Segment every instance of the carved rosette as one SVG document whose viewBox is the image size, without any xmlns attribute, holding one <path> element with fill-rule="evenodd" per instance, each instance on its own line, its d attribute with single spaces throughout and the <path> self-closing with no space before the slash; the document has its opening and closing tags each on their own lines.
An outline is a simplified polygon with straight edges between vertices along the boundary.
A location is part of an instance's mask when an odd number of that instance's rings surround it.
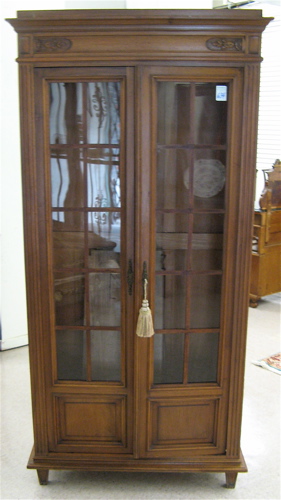
<svg viewBox="0 0 281 500">
<path fill-rule="evenodd" d="M 209 50 L 216 51 L 224 51 L 241 52 L 242 50 L 242 38 L 211 38 L 207 40 L 206 45 Z"/>
<path fill-rule="evenodd" d="M 35 40 L 35 52 L 37 53 L 48 52 L 64 52 L 70 49 L 72 45 L 72 41 L 66 38 L 62 37 L 36 37 Z"/>
</svg>

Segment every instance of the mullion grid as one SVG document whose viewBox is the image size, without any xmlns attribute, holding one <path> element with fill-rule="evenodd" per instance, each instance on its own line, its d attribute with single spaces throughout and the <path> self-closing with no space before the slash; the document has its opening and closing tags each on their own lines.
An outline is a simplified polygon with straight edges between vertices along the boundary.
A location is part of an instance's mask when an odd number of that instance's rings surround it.
<svg viewBox="0 0 281 500">
<path fill-rule="evenodd" d="M 189 272 L 191 270 L 192 262 L 192 243 L 193 221 L 194 195 L 193 184 L 194 186 L 194 163 L 195 159 L 194 148 L 191 147 L 190 154 L 189 190 L 189 207 L 191 211 L 188 217 L 188 239 L 187 258 L 186 267 Z M 185 334 L 184 349 L 183 376 L 183 385 L 188 385 L 188 367 L 189 345 L 190 315 L 191 289 L 191 278 L 190 273 L 187 273 L 186 282 L 186 299 L 185 316 L 186 322 L 185 326 L 187 331 Z M 189 115 L 190 123 L 190 136 L 189 138 L 190 144 L 195 144 L 195 98 L 196 88 L 195 83 L 191 83 L 190 88 L 190 100 L 189 104 L 190 116 Z"/>
<path fill-rule="evenodd" d="M 185 276 L 186 282 L 185 326 L 185 329 L 167 329 L 159 330 L 159 333 L 185 333 L 184 349 L 183 376 L 183 385 L 188 385 L 188 367 L 189 345 L 189 335 L 192 331 L 196 332 L 198 329 L 191 329 L 190 318 L 191 284 L 191 280 L 193 275 L 221 274 L 221 271 L 204 272 L 192 271 L 192 247 L 193 229 L 194 213 L 214 213 L 212 212 L 224 213 L 224 210 L 216 209 L 208 211 L 207 209 L 199 210 L 194 207 L 194 172 L 195 154 L 196 150 L 207 149 L 212 149 L 225 150 L 226 146 L 201 145 L 195 145 L 195 106 L 196 84 L 191 82 L 190 86 L 189 107 L 190 135 L 188 139 L 189 144 L 186 144 L 183 148 L 187 150 L 190 164 L 189 175 L 189 205 L 188 209 L 182 210 L 175 209 L 161 210 L 156 210 L 156 212 L 169 213 L 186 213 L 188 217 L 188 239 L 186 261 L 186 271 L 172 271 L 165 273 L 156 272 L 156 274 L 179 275 Z M 181 145 L 173 145 L 167 146 L 158 144 L 158 148 L 179 149 Z M 204 329 L 210 333 L 220 331 L 217 329 Z"/>
<path fill-rule="evenodd" d="M 105 326 L 95 326 L 91 325 L 90 299 L 90 273 L 120 273 L 120 268 L 94 268 L 90 267 L 89 256 L 89 222 L 90 214 L 105 212 L 109 215 L 112 213 L 123 213 L 124 208 L 112 207 L 94 207 L 93 203 L 89 206 L 88 194 L 89 182 L 89 166 L 100 163 L 95 158 L 91 158 L 91 149 L 100 150 L 106 148 L 108 151 L 107 156 L 102 163 L 110 165 L 119 163 L 115 158 L 116 154 L 113 150 L 120 150 L 120 144 L 89 143 L 88 138 L 87 107 L 88 109 L 88 82 L 82 82 L 82 120 L 80 132 L 81 143 L 54 144 L 50 144 L 50 158 L 62 159 L 67 158 L 67 151 L 75 151 L 79 150 L 79 159 L 83 166 L 83 202 L 81 207 L 66 207 L 56 206 L 52 206 L 52 213 L 62 214 L 70 212 L 80 213 L 83 222 L 84 236 L 84 266 L 81 268 L 66 267 L 54 268 L 55 272 L 64 272 L 67 274 L 82 273 L 84 278 L 84 325 L 56 325 L 56 330 L 61 331 L 70 329 L 86 333 L 86 378 L 88 382 L 92 382 L 91 341 L 91 331 L 121 331 L 121 326 L 117 327 Z"/>
<path fill-rule="evenodd" d="M 188 141 L 191 146 L 187 145 L 184 149 L 188 152 L 188 156 L 190 164 L 189 175 L 189 206 L 187 210 L 176 209 L 166 210 L 156 209 L 155 218 L 157 213 L 187 213 L 188 233 L 188 240 L 186 260 L 186 270 L 188 271 L 182 272 L 172 271 L 167 273 L 163 273 L 163 276 L 167 274 L 173 276 L 179 275 L 185 277 L 186 283 L 185 317 L 185 329 L 174 329 L 173 333 L 185 333 L 183 360 L 183 366 L 182 385 L 187 385 L 187 380 L 188 376 L 187 371 L 187 364 L 189 345 L 190 312 L 190 291 L 191 285 L 190 281 L 191 259 L 192 238 L 193 210 L 193 193 L 194 171 L 194 155 L 195 131 L 194 127 L 195 105 L 195 83 L 190 84 L 189 109 L 190 131 Z M 171 329 L 163 329 L 160 333 L 172 333 Z M 173 146 L 168 146 L 168 149 L 179 149 L 178 144 Z M 162 274 L 156 271 L 156 275 Z M 160 144 L 158 147 L 161 148 Z"/>
<path fill-rule="evenodd" d="M 90 300 L 89 265 L 89 254 L 88 249 L 89 245 L 88 242 L 89 238 L 88 227 L 88 212 L 84 210 L 84 264 L 86 269 L 85 276 L 85 326 L 90 327 Z M 87 123 L 87 95 L 88 85 L 85 81 L 82 85 L 82 125 L 83 143 L 88 144 L 87 136 L 88 132 Z M 87 381 L 91 381 L 91 373 L 92 369 L 91 356 L 91 332 L 87 327 L 86 334 L 86 349 L 87 371 Z M 88 149 L 84 148 L 83 153 L 84 186 L 84 206 L 87 206 L 88 188 L 88 170 L 87 165 Z"/>
</svg>

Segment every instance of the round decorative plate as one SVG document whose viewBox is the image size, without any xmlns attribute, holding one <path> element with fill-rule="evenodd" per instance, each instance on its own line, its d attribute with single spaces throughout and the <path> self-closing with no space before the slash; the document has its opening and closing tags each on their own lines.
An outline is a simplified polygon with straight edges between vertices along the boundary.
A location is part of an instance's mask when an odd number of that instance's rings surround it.
<svg viewBox="0 0 281 500">
<path fill-rule="evenodd" d="M 218 160 L 214 159 L 201 159 L 195 161 L 194 168 L 194 195 L 202 198 L 206 198 L 213 197 L 221 191 L 224 186 L 225 182 L 225 168 L 223 164 Z M 184 183 L 187 188 L 189 188 L 189 169 L 187 169 L 184 174 Z"/>
</svg>

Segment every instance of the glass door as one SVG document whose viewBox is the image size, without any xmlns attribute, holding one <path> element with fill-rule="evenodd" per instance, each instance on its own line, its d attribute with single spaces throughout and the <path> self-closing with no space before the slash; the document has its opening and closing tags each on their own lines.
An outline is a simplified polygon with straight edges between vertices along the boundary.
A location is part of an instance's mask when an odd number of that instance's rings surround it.
<svg viewBox="0 0 281 500">
<path fill-rule="evenodd" d="M 125 453 L 132 449 L 132 390 L 133 384 L 131 351 L 134 338 L 132 334 L 132 286 L 127 283 L 128 274 L 132 280 L 134 247 L 133 228 L 134 208 L 133 189 L 133 145 L 131 124 L 133 119 L 133 108 L 128 101 L 133 96 L 131 72 L 121 68 L 88 69 L 82 69 L 45 71 L 45 100 L 48 111 L 48 166 L 46 177 L 51 243 L 49 253 L 52 264 L 53 344 L 53 385 L 51 389 L 55 413 L 59 422 L 60 435 L 55 436 L 53 448 L 63 451 L 87 451 L 103 453 Z"/>
<path fill-rule="evenodd" d="M 122 204 L 121 181 L 123 159 L 120 146 L 121 136 L 120 81 L 106 81 L 98 80 L 90 82 L 50 82 L 50 140 L 52 212 L 55 314 L 57 358 L 57 380 L 112 381 L 120 382 L 123 378 L 121 364 L 121 260 L 124 213 Z"/>
<path fill-rule="evenodd" d="M 159 81 L 157 85 L 157 138 L 155 230 L 156 239 L 155 258 L 155 327 L 157 333 L 154 340 L 154 384 L 180 384 L 216 382 L 219 338 L 223 257 L 223 239 L 225 206 L 224 201 L 225 193 L 227 146 L 227 96 L 228 86 L 226 82 L 207 83 Z M 223 89 L 218 99 L 218 88 Z"/>
<path fill-rule="evenodd" d="M 182 456 L 186 457 L 190 454 L 215 454 L 223 451 L 225 439 L 223 424 L 218 431 L 218 419 L 221 423 L 226 407 L 228 389 L 227 382 L 228 375 L 222 349 L 228 344 L 230 332 L 225 329 L 225 304 L 229 292 L 226 288 L 226 269 L 229 265 L 226 249 L 230 249 L 227 189 L 230 169 L 230 159 L 233 154 L 230 138 L 233 132 L 230 128 L 233 105 L 233 90 L 237 73 L 233 70 L 223 72 L 217 68 L 148 68 L 143 75 L 143 100 L 152 93 L 151 114 L 148 120 L 143 112 L 143 126 L 147 131 L 142 137 L 151 136 L 151 154 L 142 159 L 152 163 L 152 173 L 142 181 L 151 183 L 151 194 L 149 261 L 150 301 L 153 310 L 155 334 L 144 347 L 143 340 L 138 341 L 140 348 L 149 358 L 149 374 L 141 383 L 140 413 L 147 422 L 146 436 L 140 444 L 142 455 L 146 457 Z"/>
</svg>

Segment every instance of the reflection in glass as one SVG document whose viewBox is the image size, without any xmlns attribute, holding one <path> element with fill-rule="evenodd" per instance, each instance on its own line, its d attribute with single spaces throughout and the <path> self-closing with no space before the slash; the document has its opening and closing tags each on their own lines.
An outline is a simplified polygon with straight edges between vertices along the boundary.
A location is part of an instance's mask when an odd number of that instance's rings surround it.
<svg viewBox="0 0 281 500">
<path fill-rule="evenodd" d="M 203 83 L 201 84 L 196 84 L 195 97 L 195 114 L 194 118 L 195 138 L 195 143 L 198 144 L 221 145 L 226 144 L 227 118 L 227 101 L 216 101 L 216 83 Z"/>
<path fill-rule="evenodd" d="M 54 290 L 55 312 L 55 320 L 57 325 L 84 325 L 84 305 L 85 283 L 84 275 L 80 274 L 58 273 L 54 273 Z"/>
<path fill-rule="evenodd" d="M 226 158 L 225 151 L 219 151 L 206 149 L 196 151 L 195 155 L 194 172 L 194 207 L 201 209 L 223 209 L 224 206 L 226 175 Z"/>
<path fill-rule="evenodd" d="M 51 149 L 51 178 L 52 200 L 52 207 L 67 207 L 74 208 L 83 206 L 83 151 L 79 149 L 59 149 Z M 57 219 L 62 221 L 65 219 L 59 218 Z"/>
<path fill-rule="evenodd" d="M 95 207 L 99 210 L 89 212 L 88 217 L 88 221 L 89 229 L 97 235 L 96 244 L 93 248 L 102 249 L 111 249 L 115 248 L 115 251 L 120 253 L 120 239 L 121 217 L 120 209 L 121 205 L 121 197 L 119 171 L 119 151 L 102 149 L 89 149 L 87 153 L 88 171 L 88 195 L 87 202 L 89 207 L 94 209 Z M 116 211 L 108 211 L 107 208 L 112 208 L 116 206 Z M 114 151 L 117 153 L 115 157 Z"/>
<path fill-rule="evenodd" d="M 187 267 L 187 256 L 188 234 L 188 215 L 177 213 L 162 213 L 157 213 L 156 244 L 156 270 L 185 270 Z"/>
<path fill-rule="evenodd" d="M 192 270 L 217 270 L 222 269 L 223 243 L 223 228 L 224 216 L 219 214 L 194 214 L 193 224 L 192 245 Z"/>
<path fill-rule="evenodd" d="M 154 384 L 163 384 L 182 383 L 183 381 L 184 348 L 184 344 L 185 334 L 156 334 L 154 337 Z"/>
<path fill-rule="evenodd" d="M 119 144 L 120 140 L 120 82 L 108 81 L 97 81 L 87 83 L 87 100 L 88 104 L 87 113 L 87 144 L 106 144 L 110 145 L 115 144 Z"/>
<path fill-rule="evenodd" d="M 56 333 L 57 359 L 58 380 L 86 380 L 86 335 L 84 331 L 64 330 L 58 330 Z"/>
<path fill-rule="evenodd" d="M 94 326 L 120 326 L 121 320 L 120 277 L 120 273 L 90 273 L 89 278 L 90 306 L 90 324 Z"/>
<path fill-rule="evenodd" d="M 189 333 L 189 346 L 188 369 L 188 383 L 194 383 L 215 382 L 217 375 L 218 343 L 219 339 L 219 333 Z"/>
<path fill-rule="evenodd" d="M 60 222 L 56 220 L 53 220 L 53 264 L 55 268 L 72 267 L 79 268 L 84 267 L 85 239 L 84 231 L 79 231 L 71 230 L 73 224 L 69 224 L 66 222 Z M 77 214 L 77 212 L 69 212 L 67 213 L 69 220 L 73 215 L 73 219 Z"/>
<path fill-rule="evenodd" d="M 119 150 L 104 148 L 96 148 L 87 151 L 88 177 L 88 207 L 95 207 L 99 208 L 108 207 L 115 207 L 120 208 L 121 204 L 120 182 L 119 173 Z"/>
<path fill-rule="evenodd" d="M 92 380 L 97 381 L 121 381 L 121 349 L 120 332 L 116 331 L 91 331 L 91 352 Z"/>
<path fill-rule="evenodd" d="M 158 151 L 157 168 L 157 209 L 183 209 L 188 207 L 189 201 L 189 185 L 185 180 L 187 171 L 191 164 L 190 152 L 188 150 L 180 149 L 164 149 Z"/>
<path fill-rule="evenodd" d="M 156 329 L 164 329 L 185 328 L 186 297 L 186 280 L 185 276 L 173 275 L 156 275 L 155 300 L 155 314 L 154 325 Z"/>
<path fill-rule="evenodd" d="M 221 290 L 221 275 L 198 275 L 196 276 L 192 276 L 191 281 L 191 301 L 190 306 L 191 328 L 218 328 L 220 325 L 220 312 Z"/>
<path fill-rule="evenodd" d="M 93 232 L 89 232 L 88 236 L 89 256 L 89 268 L 120 268 L 120 245 L 121 241 L 120 228 L 120 221 L 111 224 L 110 219 L 111 214 L 108 213 L 101 226 L 96 220 L 93 226 Z"/>
<path fill-rule="evenodd" d="M 77 145 L 82 143 L 95 144 L 118 144 L 120 139 L 120 82 L 108 81 L 96 81 L 87 83 L 77 82 L 54 82 L 49 84 L 50 96 L 50 144 L 68 144 Z M 83 109 L 83 98 L 85 95 L 87 104 L 86 110 Z M 87 129 L 87 134 L 85 138 L 85 129 Z M 85 111 L 87 118 L 85 121 Z"/>
<path fill-rule="evenodd" d="M 158 102 L 157 143 L 163 145 L 190 145 L 194 144 L 199 145 L 225 145 L 227 138 L 227 101 L 216 101 L 216 83 L 199 83 L 193 84 L 181 82 L 168 82 L 158 82 L 158 86 L 157 90 Z"/>
<path fill-rule="evenodd" d="M 168 145 L 177 144 L 185 144 L 190 143 L 190 84 L 186 83 L 168 82 L 158 82 L 158 122 L 157 126 L 158 134 L 157 140 L 158 144 Z"/>
<path fill-rule="evenodd" d="M 83 113 L 82 104 L 82 83 L 68 82 L 54 82 L 49 84 L 50 96 L 50 144 L 78 144 L 82 142 L 82 117 Z"/>
</svg>

